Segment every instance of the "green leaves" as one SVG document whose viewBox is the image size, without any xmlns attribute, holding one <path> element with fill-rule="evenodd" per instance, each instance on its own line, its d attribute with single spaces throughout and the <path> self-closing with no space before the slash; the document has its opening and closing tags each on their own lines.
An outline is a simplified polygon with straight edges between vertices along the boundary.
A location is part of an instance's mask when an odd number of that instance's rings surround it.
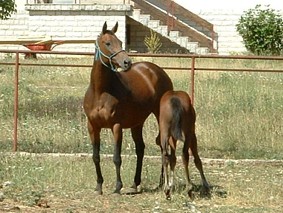
<svg viewBox="0 0 283 213">
<path fill-rule="evenodd" d="M 0 20 L 4 20 L 9 18 L 10 17 L 12 13 L 16 12 L 16 5 L 14 0 L 0 0 Z"/>
<path fill-rule="evenodd" d="M 242 36 L 246 49 L 256 55 L 278 55 L 283 54 L 283 22 L 282 18 L 274 9 L 270 9 L 268 4 L 265 9 L 261 9 L 261 5 L 256 5 L 255 9 L 250 9 L 243 14 L 240 18 L 238 23 L 236 26 L 238 33 Z"/>
</svg>

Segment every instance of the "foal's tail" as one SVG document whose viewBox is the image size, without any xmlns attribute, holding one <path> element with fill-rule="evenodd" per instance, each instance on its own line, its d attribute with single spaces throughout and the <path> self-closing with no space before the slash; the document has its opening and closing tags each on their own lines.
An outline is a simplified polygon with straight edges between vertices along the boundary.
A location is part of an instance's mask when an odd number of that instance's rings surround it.
<svg viewBox="0 0 283 213">
<path fill-rule="evenodd" d="M 172 113 L 171 134 L 176 140 L 179 140 L 183 141 L 184 139 L 182 132 L 182 116 L 183 108 L 181 103 L 179 99 L 174 97 L 171 100 Z"/>
</svg>

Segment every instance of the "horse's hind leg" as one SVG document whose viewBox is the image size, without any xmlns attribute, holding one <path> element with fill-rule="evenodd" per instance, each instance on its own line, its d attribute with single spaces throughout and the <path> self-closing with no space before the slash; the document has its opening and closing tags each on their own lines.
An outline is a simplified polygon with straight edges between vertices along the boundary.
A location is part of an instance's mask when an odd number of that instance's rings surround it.
<svg viewBox="0 0 283 213">
<path fill-rule="evenodd" d="M 174 185 L 174 175 L 176 163 L 177 160 L 176 155 L 176 146 L 177 140 L 176 140 L 171 137 L 170 138 L 170 152 L 169 157 L 170 167 L 169 184 L 170 192 L 172 192 L 175 186 Z"/>
<path fill-rule="evenodd" d="M 193 189 L 193 185 L 190 179 L 189 172 L 189 144 L 188 137 L 186 137 L 184 143 L 182 153 L 182 160 L 185 172 L 185 174 L 187 182 L 187 189 L 189 197 L 193 197 L 192 193 Z"/>
<path fill-rule="evenodd" d="M 160 180 L 160 184 L 163 183 L 163 190 L 165 194 L 167 200 L 171 198 L 169 184 L 169 175 L 168 170 L 169 160 L 168 145 L 169 147 L 168 137 L 165 133 L 165 131 L 162 131 L 160 135 L 160 144 L 161 152 L 162 166 Z"/>
<path fill-rule="evenodd" d="M 144 142 L 142 135 L 142 132 L 143 124 L 140 125 L 135 127 L 131 129 L 132 138 L 133 138 L 135 144 L 136 150 L 137 161 L 136 164 L 136 170 L 133 184 L 130 191 L 126 192 L 127 193 L 137 193 L 137 187 L 140 185 L 141 181 L 141 177 L 143 161 L 145 145 Z"/>
<path fill-rule="evenodd" d="M 205 177 L 203 170 L 203 168 L 201 160 L 198 154 L 197 143 L 197 139 L 195 134 L 194 132 L 191 136 L 191 139 L 190 148 L 192 152 L 194 159 L 194 161 L 195 165 L 200 173 L 200 174 L 202 181 L 204 193 L 207 194 L 209 193 L 209 189 L 210 189 L 209 185 Z"/>
<path fill-rule="evenodd" d="M 97 179 L 97 185 L 95 191 L 97 195 L 102 195 L 103 192 L 102 191 L 103 178 L 100 165 L 100 129 L 94 129 L 89 121 L 88 122 L 88 129 L 91 141 L 93 148 L 93 156 L 92 156 L 94 164 L 96 169 Z"/>
<path fill-rule="evenodd" d="M 161 170 L 159 183 L 158 188 L 162 188 L 162 187 L 164 184 L 164 168 L 162 164 L 161 165 Z M 161 153 L 161 157 L 163 153 L 162 154 L 162 150 L 160 136 L 160 131 L 158 135 L 156 138 L 156 144 L 160 147 Z"/>
</svg>

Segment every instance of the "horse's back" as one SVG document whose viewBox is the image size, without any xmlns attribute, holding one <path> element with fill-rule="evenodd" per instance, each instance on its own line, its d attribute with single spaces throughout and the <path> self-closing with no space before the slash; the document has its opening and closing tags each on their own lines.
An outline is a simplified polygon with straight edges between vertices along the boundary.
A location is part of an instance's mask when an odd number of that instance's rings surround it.
<svg viewBox="0 0 283 213">
<path fill-rule="evenodd" d="M 132 64 L 131 68 L 128 70 L 120 73 L 121 79 L 128 88 L 132 93 L 134 97 L 139 97 L 140 102 L 144 98 L 146 99 L 151 98 L 156 103 L 154 104 L 159 106 L 160 99 L 165 92 L 173 89 L 173 85 L 171 80 L 167 74 L 162 68 L 157 65 L 150 62 L 137 62 Z"/>
<path fill-rule="evenodd" d="M 182 107 L 184 111 L 190 111 L 192 108 L 191 99 L 189 95 L 184 91 L 174 91 L 170 90 L 170 91 L 165 92 L 162 97 L 160 103 L 160 108 L 162 108 L 166 106 L 171 108 L 173 107 L 172 103 L 176 102 L 176 100 L 180 102 L 180 107 Z M 171 111 L 173 110 L 172 108 Z"/>
<path fill-rule="evenodd" d="M 135 80 L 134 83 L 142 82 L 146 81 L 146 83 L 151 83 L 157 90 L 157 88 L 166 91 L 171 90 L 173 89 L 173 85 L 171 80 L 167 74 L 162 68 L 155 64 L 150 62 L 137 62 L 132 64 L 131 68 L 127 71 L 125 71 L 125 73 L 129 78 L 133 78 L 130 80 Z M 164 93 L 163 91 L 162 96 Z"/>
<path fill-rule="evenodd" d="M 184 140 L 181 132 L 185 133 L 190 130 L 194 131 L 195 117 L 195 112 L 191 102 L 190 96 L 186 92 L 182 91 L 167 91 L 162 97 L 160 101 L 160 128 L 161 134 L 171 135 L 177 140 Z"/>
</svg>

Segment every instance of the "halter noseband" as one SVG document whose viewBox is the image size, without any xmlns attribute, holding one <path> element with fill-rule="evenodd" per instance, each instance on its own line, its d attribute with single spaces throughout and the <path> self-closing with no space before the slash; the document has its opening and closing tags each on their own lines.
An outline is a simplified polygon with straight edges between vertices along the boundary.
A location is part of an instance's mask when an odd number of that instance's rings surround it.
<svg viewBox="0 0 283 213">
<path fill-rule="evenodd" d="M 101 63 L 105 66 L 109 68 L 113 71 L 116 72 L 117 70 L 113 64 L 112 62 L 112 58 L 119 54 L 121 52 L 125 52 L 125 50 L 121 50 L 112 54 L 109 56 L 102 52 L 98 43 L 96 39 L 95 44 L 96 51 L 95 55 L 95 59 L 98 60 L 98 58 L 100 59 Z M 107 64 L 102 60 L 102 56 L 103 56 L 109 60 L 110 64 L 110 66 Z"/>
</svg>

